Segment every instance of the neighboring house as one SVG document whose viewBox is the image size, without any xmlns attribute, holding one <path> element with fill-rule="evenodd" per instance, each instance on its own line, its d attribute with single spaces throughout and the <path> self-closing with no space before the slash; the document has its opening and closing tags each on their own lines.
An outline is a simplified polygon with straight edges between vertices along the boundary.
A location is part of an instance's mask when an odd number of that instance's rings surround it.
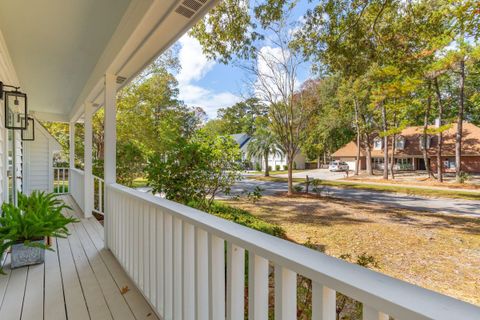
<svg viewBox="0 0 480 320">
<path fill-rule="evenodd" d="M 245 133 L 243 133 L 230 135 L 236 141 L 240 148 L 241 152 L 241 158 L 243 162 L 247 161 L 250 162 L 252 168 L 255 168 L 258 163 L 262 170 L 265 170 L 265 162 L 262 157 L 250 157 L 248 153 L 248 145 L 251 140 L 251 136 Z M 283 170 L 285 165 L 287 167 L 287 161 L 286 156 L 281 151 L 275 154 L 270 154 L 268 160 L 268 165 L 274 170 L 278 165 Z M 294 158 L 295 168 L 298 169 L 305 169 L 306 158 L 303 154 L 299 152 Z"/>
<path fill-rule="evenodd" d="M 55 154 L 61 152 L 62 148 L 58 141 L 35 119 L 35 141 L 22 141 L 23 149 L 23 170 L 24 174 L 23 189 L 23 193 L 30 194 L 33 190 L 37 190 L 49 192 L 53 191 L 53 162 Z"/>
<path fill-rule="evenodd" d="M 423 126 L 417 126 L 415 127 L 406 127 L 397 137 L 394 159 L 395 163 L 394 170 L 426 170 L 425 162 L 423 158 Z M 468 122 L 464 122 L 463 127 L 462 150 L 462 157 L 461 170 L 470 173 L 480 173 L 480 128 Z M 449 129 L 443 132 L 443 138 L 442 159 L 445 172 L 451 172 L 455 171 L 455 136 L 457 128 L 457 124 L 453 124 Z M 345 161 L 349 164 L 350 170 L 354 170 L 357 151 L 356 141 L 352 141 L 347 144 L 332 154 L 332 159 Z M 383 141 L 380 137 L 375 137 L 373 140 L 372 152 L 372 164 L 374 169 L 383 169 L 384 163 L 383 154 L 384 150 Z M 427 142 L 428 161 L 432 170 L 436 170 L 437 161 L 436 159 L 438 140 L 438 135 L 429 135 Z M 364 146 L 362 144 L 360 156 L 360 170 L 366 170 L 366 154 Z M 389 158 L 391 155 L 391 147 L 389 144 Z"/>
</svg>

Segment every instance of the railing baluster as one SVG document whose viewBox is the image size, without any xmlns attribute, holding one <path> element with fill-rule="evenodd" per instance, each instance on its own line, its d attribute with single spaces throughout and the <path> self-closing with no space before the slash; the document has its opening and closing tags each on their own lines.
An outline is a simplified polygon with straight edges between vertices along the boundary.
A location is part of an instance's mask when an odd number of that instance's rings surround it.
<svg viewBox="0 0 480 320">
<path fill-rule="evenodd" d="M 156 304 L 157 308 L 162 316 L 164 313 L 164 277 L 165 273 L 164 264 L 164 260 L 165 256 L 164 251 L 164 236 L 165 232 L 164 227 L 164 215 L 158 207 L 155 211 L 156 217 L 156 231 L 155 235 L 156 241 L 156 279 L 157 280 L 156 293 L 157 299 Z"/>
<path fill-rule="evenodd" d="M 172 319 L 173 313 L 173 276 L 172 278 L 173 270 L 173 241 L 172 228 L 173 230 L 172 221 L 172 215 L 164 213 L 164 248 L 165 252 L 164 259 L 164 316 L 165 319 Z"/>
<path fill-rule="evenodd" d="M 195 230 L 192 224 L 184 223 L 183 230 L 183 319 L 188 320 L 195 320 Z"/>
<path fill-rule="evenodd" d="M 245 290 L 244 286 L 245 268 L 245 250 L 231 243 L 228 243 L 227 248 L 227 320 L 239 320 L 244 318 L 244 296 Z"/>
<path fill-rule="evenodd" d="M 209 319 L 214 320 L 225 320 L 225 241 L 217 236 L 211 234 L 209 235 L 210 247 L 210 262 L 209 277 L 211 282 L 210 287 L 209 301 L 210 315 Z"/>
<path fill-rule="evenodd" d="M 62 193 L 65 193 L 65 168 L 63 168 L 62 173 L 63 174 L 62 179 Z"/>
<path fill-rule="evenodd" d="M 149 224 L 150 232 L 149 230 L 150 253 L 150 259 L 149 257 L 150 265 L 149 270 L 150 276 L 149 274 L 150 284 L 150 292 L 149 294 L 150 300 L 155 307 L 157 307 L 157 300 L 156 296 L 157 288 L 157 282 L 156 278 L 157 274 L 156 268 L 157 258 L 156 253 L 157 255 L 156 246 L 157 243 L 156 238 L 156 233 L 160 233 L 160 230 L 156 230 L 156 220 L 157 218 L 154 206 L 151 205 L 149 215 Z"/>
<path fill-rule="evenodd" d="M 128 226 L 129 234 L 128 252 L 129 270 L 131 276 L 133 279 L 134 261 L 133 248 L 134 242 L 134 238 L 133 234 L 134 228 L 135 210 L 133 202 L 133 198 L 129 198 L 129 222 Z"/>
<path fill-rule="evenodd" d="M 209 320 L 209 283 L 208 260 L 208 235 L 206 231 L 196 228 L 196 259 L 195 263 L 196 269 L 196 316 L 198 320 Z"/>
<path fill-rule="evenodd" d="M 99 210 L 100 212 L 104 212 L 103 205 L 103 192 L 104 184 L 103 180 L 98 179 L 99 191 L 99 202 L 98 200 Z"/>
<path fill-rule="evenodd" d="M 316 282 L 312 281 L 312 319 L 315 320 L 319 319 L 324 320 L 336 320 L 336 293 L 335 291 Z"/>
<path fill-rule="evenodd" d="M 388 320 L 389 318 L 390 317 L 386 314 L 377 310 L 374 308 L 367 305 L 363 304 L 363 320 Z"/>
<path fill-rule="evenodd" d="M 151 257 L 150 250 L 151 243 L 150 242 L 150 226 L 149 228 L 150 220 L 150 206 L 147 204 L 145 204 L 143 215 L 143 250 L 144 254 L 143 263 L 143 279 L 144 293 L 146 296 L 150 296 L 150 261 Z"/>
<path fill-rule="evenodd" d="M 268 320 L 268 300 L 269 288 L 268 277 L 269 267 L 268 260 L 254 254 L 254 252 L 249 252 L 249 278 L 248 276 L 249 283 L 248 288 L 249 296 L 248 294 L 249 319 Z"/>
<path fill-rule="evenodd" d="M 275 265 L 275 320 L 289 320 L 296 319 L 297 298 L 296 277 L 296 273 L 288 269 L 278 265 Z"/>
<path fill-rule="evenodd" d="M 183 256 L 182 251 L 182 221 L 178 218 L 174 218 L 173 221 L 173 264 L 173 302 L 174 306 L 173 313 L 173 319 L 178 320 L 182 319 L 182 299 L 183 301 L 182 292 L 182 268 L 183 270 L 182 261 Z"/>
<path fill-rule="evenodd" d="M 140 290 L 144 293 L 145 292 L 144 275 L 144 262 L 145 249 L 144 236 L 145 232 L 144 227 L 144 215 L 146 204 L 139 204 L 137 212 L 138 222 L 137 227 L 138 233 L 137 237 L 138 241 L 138 244 L 135 251 L 138 251 L 138 267 L 137 271 L 138 275 L 138 282 Z"/>
</svg>

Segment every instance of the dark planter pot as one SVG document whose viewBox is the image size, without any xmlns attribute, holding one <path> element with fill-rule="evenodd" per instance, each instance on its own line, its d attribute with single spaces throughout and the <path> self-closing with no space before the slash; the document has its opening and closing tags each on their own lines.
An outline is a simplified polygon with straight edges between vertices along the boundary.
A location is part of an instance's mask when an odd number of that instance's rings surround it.
<svg viewBox="0 0 480 320">
<path fill-rule="evenodd" d="M 23 242 L 12 245 L 11 252 L 11 267 L 15 268 L 37 264 L 43 263 L 45 256 L 45 249 L 40 248 L 36 247 L 24 246 Z M 30 241 L 33 243 L 37 243 L 44 244 L 46 240 L 42 239 L 43 240 Z"/>
</svg>

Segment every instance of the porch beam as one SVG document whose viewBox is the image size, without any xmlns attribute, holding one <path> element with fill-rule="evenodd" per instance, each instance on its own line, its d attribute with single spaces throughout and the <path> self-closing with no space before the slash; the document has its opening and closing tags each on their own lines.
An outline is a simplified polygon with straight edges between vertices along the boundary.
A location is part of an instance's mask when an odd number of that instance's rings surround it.
<svg viewBox="0 0 480 320">
<path fill-rule="evenodd" d="M 107 187 L 111 184 L 116 183 L 116 76 L 112 74 L 105 74 L 104 105 L 104 178 L 105 186 Z M 104 216 L 105 248 L 109 248 L 108 238 L 109 226 L 109 213 L 111 211 L 108 191 L 105 194 L 105 207 Z"/>
<path fill-rule="evenodd" d="M 93 182 L 92 167 L 92 148 L 93 132 L 92 127 L 93 107 L 92 103 L 88 102 L 84 104 L 84 132 L 85 130 L 84 139 L 84 214 L 86 218 L 91 217 L 93 208 L 94 196 L 93 188 L 94 188 Z"/>
<path fill-rule="evenodd" d="M 69 160 L 70 168 L 75 168 L 75 122 L 70 122 L 69 125 Z"/>
</svg>

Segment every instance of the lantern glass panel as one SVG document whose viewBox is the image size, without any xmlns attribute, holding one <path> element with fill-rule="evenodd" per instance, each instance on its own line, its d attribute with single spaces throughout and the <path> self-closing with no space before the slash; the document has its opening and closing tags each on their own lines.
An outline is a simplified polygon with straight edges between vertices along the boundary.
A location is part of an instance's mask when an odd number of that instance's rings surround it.
<svg viewBox="0 0 480 320">
<path fill-rule="evenodd" d="M 5 92 L 5 124 L 6 128 L 13 129 L 26 129 L 27 123 L 22 120 L 26 117 L 27 111 L 27 99 L 26 94 L 18 92 Z"/>
<path fill-rule="evenodd" d="M 28 118 L 26 126 L 26 129 L 21 131 L 21 137 L 23 141 L 31 141 L 35 140 L 35 138 L 34 119 L 29 117 Z"/>
</svg>

